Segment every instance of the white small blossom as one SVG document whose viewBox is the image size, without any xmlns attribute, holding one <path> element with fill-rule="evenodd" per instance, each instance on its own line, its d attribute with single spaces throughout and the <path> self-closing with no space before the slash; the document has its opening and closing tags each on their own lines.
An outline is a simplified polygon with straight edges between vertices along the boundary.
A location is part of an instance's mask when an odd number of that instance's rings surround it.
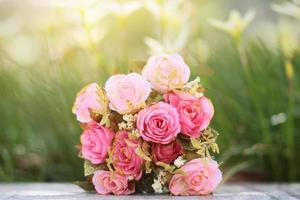
<svg viewBox="0 0 300 200">
<path fill-rule="evenodd" d="M 133 123 L 131 122 L 127 122 L 126 125 L 126 129 L 129 130 L 133 129 Z"/>
<path fill-rule="evenodd" d="M 123 120 L 127 122 L 130 121 L 130 115 L 123 115 Z"/>
<path fill-rule="evenodd" d="M 166 181 L 166 172 L 164 171 L 160 171 L 158 175 L 158 180 L 162 183 L 164 184 Z"/>
<path fill-rule="evenodd" d="M 160 181 L 156 179 L 154 179 L 154 183 L 152 185 L 153 190 L 154 188 L 155 193 L 163 193 L 163 187 Z"/>
<path fill-rule="evenodd" d="M 179 156 L 174 162 L 174 165 L 179 168 L 185 164 L 186 160 L 181 157 L 183 156 Z"/>
<path fill-rule="evenodd" d="M 126 123 L 124 122 L 122 122 L 118 124 L 119 129 L 122 130 L 126 129 L 127 127 Z"/>
<path fill-rule="evenodd" d="M 139 131 L 136 129 L 135 129 L 131 131 L 131 134 L 137 137 L 140 137 Z"/>
<path fill-rule="evenodd" d="M 136 113 L 135 115 L 131 114 L 126 114 L 128 115 L 123 115 L 123 117 L 122 117 L 124 121 L 120 122 L 118 125 L 119 129 L 127 130 L 131 130 L 134 129 L 134 125 L 137 117 Z"/>
<path fill-rule="evenodd" d="M 154 188 L 155 193 L 163 193 L 165 190 L 164 191 L 165 187 L 164 187 L 167 181 L 167 179 L 166 175 L 167 175 L 165 171 L 160 171 L 157 176 L 157 179 L 154 179 L 154 183 L 152 185 L 153 190 Z"/>
<path fill-rule="evenodd" d="M 283 123 L 286 122 L 287 118 L 286 114 L 282 112 L 281 113 L 277 113 L 279 114 L 272 115 L 270 120 L 272 125 L 275 126 Z"/>
<path fill-rule="evenodd" d="M 123 115 L 123 120 L 127 122 L 135 122 L 136 120 L 136 116 L 138 115 L 127 114 L 129 115 Z"/>
</svg>

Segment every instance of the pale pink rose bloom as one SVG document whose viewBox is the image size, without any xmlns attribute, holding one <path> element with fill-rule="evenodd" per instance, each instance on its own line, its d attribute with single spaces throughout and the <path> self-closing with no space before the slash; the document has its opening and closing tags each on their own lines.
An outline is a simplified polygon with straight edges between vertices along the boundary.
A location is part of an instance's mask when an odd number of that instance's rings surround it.
<svg viewBox="0 0 300 200">
<path fill-rule="evenodd" d="M 180 143 L 175 140 L 174 141 L 168 144 L 153 144 L 152 147 L 152 153 L 153 161 L 156 162 L 160 161 L 165 163 L 170 164 L 178 158 L 178 156 L 182 155 L 183 153 L 183 149 Z"/>
<path fill-rule="evenodd" d="M 125 176 L 120 175 L 116 173 L 113 173 L 108 171 L 100 170 L 101 171 L 96 171 L 93 176 L 92 181 L 97 193 L 99 194 L 106 195 L 112 193 L 116 195 L 127 195 L 131 194 L 135 192 L 135 185 L 133 184 L 128 183 L 128 178 Z"/>
<path fill-rule="evenodd" d="M 161 93 L 165 93 L 174 89 L 179 88 L 183 88 L 184 84 L 188 82 L 190 74 L 190 70 L 189 68 L 180 55 L 176 54 L 160 54 L 162 55 L 153 56 L 149 58 L 142 72 L 142 74 L 146 79 L 150 81 L 152 87 Z"/>
<path fill-rule="evenodd" d="M 179 116 L 175 107 L 163 102 L 159 102 L 144 109 L 139 112 L 137 118 L 137 127 L 142 138 L 146 141 L 162 144 L 167 144 L 173 141 L 176 137 L 180 130 Z"/>
<path fill-rule="evenodd" d="M 184 164 L 180 169 L 187 174 L 183 175 L 184 174 L 175 174 L 171 179 L 169 184 L 169 188 L 170 192 L 174 195 L 205 195 L 209 194 L 214 191 L 222 179 L 222 173 L 219 168 L 219 166 L 216 161 L 208 158 L 197 158 L 199 159 L 194 159 Z"/>
<path fill-rule="evenodd" d="M 99 94 L 100 87 L 95 82 L 84 87 L 77 95 L 75 102 L 73 106 L 72 111 L 76 116 L 77 120 L 83 123 L 89 122 L 93 120 L 91 119 L 89 109 L 98 110 L 102 109 L 108 105 L 101 105 Z"/>
<path fill-rule="evenodd" d="M 129 112 L 135 111 L 144 105 L 146 100 L 149 96 L 151 91 L 151 84 L 147 81 L 140 75 L 136 73 L 131 73 L 127 75 L 121 74 L 111 76 L 105 83 L 105 88 L 109 101 L 110 101 L 109 105 L 112 110 L 116 111 L 121 114 L 131 113 Z"/>
<path fill-rule="evenodd" d="M 137 148 L 139 144 L 140 140 L 138 139 L 129 138 L 128 136 L 128 132 L 124 131 L 120 131 L 116 133 L 116 135 L 115 140 L 113 146 L 112 153 L 113 161 L 113 165 L 115 169 L 119 174 L 134 178 L 135 180 L 139 180 L 141 178 L 142 174 L 142 169 L 144 162 L 144 160 L 134 152 Z"/>
<path fill-rule="evenodd" d="M 112 141 L 115 135 L 113 131 L 107 128 L 106 128 L 95 122 L 91 122 L 87 124 L 87 128 L 86 128 L 81 136 L 80 141 L 81 139 L 81 148 L 82 156 L 86 159 L 90 161 L 94 164 L 100 164 L 104 162 L 108 155 L 107 149 L 108 150 L 112 145 Z"/>
<path fill-rule="evenodd" d="M 212 102 L 207 98 L 203 96 L 198 98 L 188 93 L 178 92 L 176 93 L 170 93 L 163 95 L 166 102 L 175 107 L 176 107 L 179 114 L 181 129 L 181 133 L 188 136 L 195 137 L 200 137 L 201 131 L 205 129 L 209 126 L 210 122 L 213 117 L 214 113 L 214 108 Z"/>
</svg>

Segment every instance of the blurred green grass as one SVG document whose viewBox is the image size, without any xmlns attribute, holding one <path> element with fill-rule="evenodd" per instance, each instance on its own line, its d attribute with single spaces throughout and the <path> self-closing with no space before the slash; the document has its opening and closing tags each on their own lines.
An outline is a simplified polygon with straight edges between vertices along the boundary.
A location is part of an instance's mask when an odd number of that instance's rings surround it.
<svg viewBox="0 0 300 200">
<path fill-rule="evenodd" d="M 50 16 L 32 21 L 25 21 L 9 16 L 1 21 L 0 47 L 0 181 L 71 181 L 83 179 L 82 161 L 77 158 L 79 138 L 81 131 L 77 122 L 70 111 L 76 94 L 85 84 L 92 82 L 103 84 L 108 76 L 115 73 L 126 73 L 135 68 L 134 62 L 145 60 L 151 53 L 161 49 L 168 51 L 177 51 L 182 54 L 192 70 L 192 79 L 199 75 L 204 86 L 208 88 L 208 95 L 214 103 L 216 112 L 212 127 L 221 132 L 218 141 L 221 151 L 217 159 L 223 162 L 222 167 L 226 178 L 242 173 L 240 180 L 252 180 L 246 173 L 265 181 L 300 181 L 300 162 L 297 158 L 300 147 L 300 93 L 299 89 L 300 67 L 300 45 L 293 50 L 293 56 L 288 56 L 282 45 L 282 38 L 291 37 L 280 35 L 280 25 L 291 23 L 295 28 L 300 22 L 293 19 L 282 17 L 269 28 L 262 30 L 268 33 L 266 37 L 244 35 L 240 44 L 244 54 L 238 51 L 236 43 L 224 33 L 208 26 L 207 19 L 222 9 L 219 1 L 212 3 L 196 1 L 189 1 L 183 5 L 166 1 L 164 5 L 158 3 L 154 9 L 163 9 L 158 14 L 143 7 L 131 12 L 125 9 L 119 12 L 113 12 L 101 17 L 92 15 L 92 22 L 89 18 L 91 12 L 100 8 L 96 6 L 85 8 L 58 8 L 46 10 Z M 291 29 L 287 31 L 295 34 L 295 42 L 300 40 L 297 30 Z M 286 73 L 288 60 L 291 64 L 292 72 Z M 241 60 L 241 56 L 248 58 L 246 67 Z M 270 43 L 271 32 L 275 35 L 275 39 Z M 288 44 L 288 50 L 293 46 Z"/>
</svg>

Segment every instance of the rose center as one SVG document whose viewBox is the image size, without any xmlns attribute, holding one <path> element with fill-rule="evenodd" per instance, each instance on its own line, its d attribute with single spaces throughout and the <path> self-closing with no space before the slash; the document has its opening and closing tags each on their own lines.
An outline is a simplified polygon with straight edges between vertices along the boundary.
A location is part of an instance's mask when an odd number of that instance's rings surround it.
<svg viewBox="0 0 300 200">
<path fill-rule="evenodd" d="M 166 123 L 165 120 L 161 119 L 155 119 L 154 118 L 153 123 L 156 127 L 160 129 L 164 129 L 166 127 Z"/>
</svg>

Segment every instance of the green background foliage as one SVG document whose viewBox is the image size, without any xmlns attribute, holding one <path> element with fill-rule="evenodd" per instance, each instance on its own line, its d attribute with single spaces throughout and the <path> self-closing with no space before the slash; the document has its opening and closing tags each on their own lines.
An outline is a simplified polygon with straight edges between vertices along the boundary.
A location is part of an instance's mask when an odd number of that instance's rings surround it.
<svg viewBox="0 0 300 200">
<path fill-rule="evenodd" d="M 186 1 L 151 1 L 154 5 L 146 5 L 144 1 L 136 1 L 142 5 L 129 4 L 133 1 L 114 1 L 114 7 L 104 1 L 89 1 L 82 3 L 56 0 L 49 2 L 25 4 L 15 1 L 0 1 L 1 18 L 0 27 L 0 181 L 71 181 L 83 179 L 83 161 L 77 157 L 79 138 L 81 130 L 71 110 L 76 93 L 85 85 L 91 82 L 96 82 L 103 85 L 108 76 L 117 73 L 127 73 L 133 70 L 140 70 L 138 63 L 145 61 L 152 54 L 163 50 L 170 53 L 177 52 L 184 57 L 192 72 L 191 79 L 200 76 L 202 84 L 208 89 L 207 96 L 212 99 L 216 112 L 211 126 L 220 133 L 218 140 L 221 152 L 217 159 L 222 162 L 222 168 L 225 173 L 225 179 L 232 178 L 232 180 L 293 181 L 300 181 L 300 161 L 297 157 L 300 150 L 300 92 L 299 87 L 300 69 L 299 32 L 300 22 L 296 16 L 281 15 L 271 9 L 273 1 L 242 1 L 230 1 L 224 6 L 221 1 L 190 0 Z M 256 18 L 239 40 L 220 30 L 214 28 L 207 23 L 209 18 L 227 19 L 229 11 L 237 7 L 243 15 L 250 7 L 256 9 Z"/>
</svg>

